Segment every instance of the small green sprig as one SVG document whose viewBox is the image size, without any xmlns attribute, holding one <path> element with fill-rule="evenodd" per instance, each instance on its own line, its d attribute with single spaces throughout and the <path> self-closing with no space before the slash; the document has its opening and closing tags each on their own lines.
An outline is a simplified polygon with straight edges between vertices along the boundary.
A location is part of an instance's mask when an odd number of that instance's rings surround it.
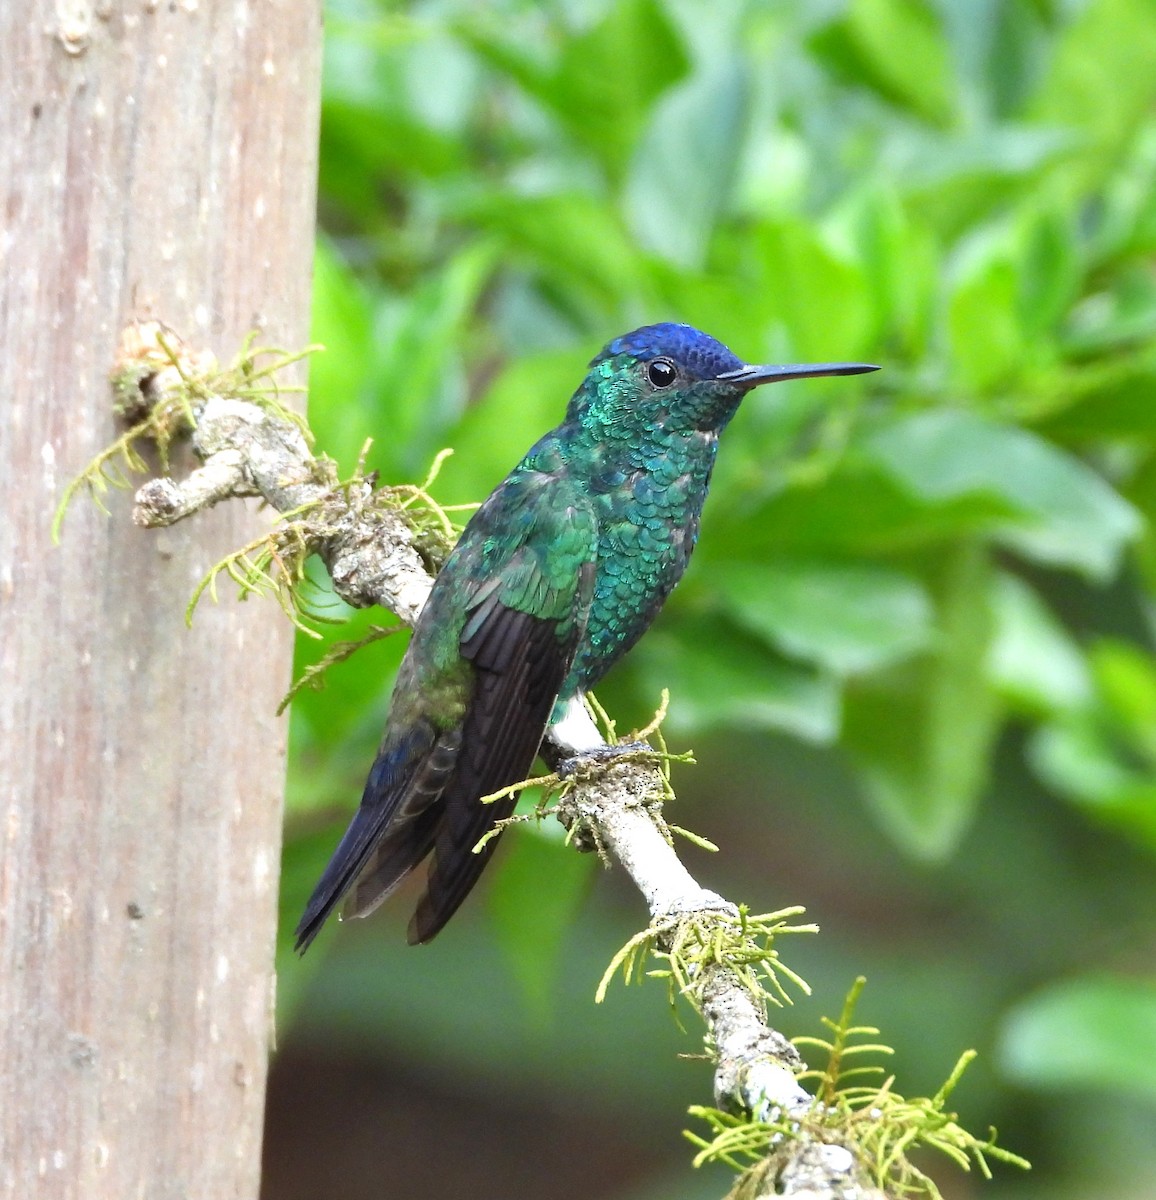
<svg viewBox="0 0 1156 1200">
<path fill-rule="evenodd" d="M 437 573 L 460 536 L 464 523 L 455 521 L 451 514 L 471 513 L 481 505 L 476 503 L 443 506 L 432 497 L 432 488 L 444 463 L 453 453 L 452 448 L 443 448 L 435 457 L 425 480 L 419 485 L 404 484 L 382 487 L 374 494 L 380 501 L 396 509 L 404 518 L 414 537 L 414 545 L 433 574 Z"/>
<path fill-rule="evenodd" d="M 79 475 L 68 483 L 54 514 L 51 529 L 52 541 L 58 544 L 65 514 L 79 492 L 86 490 L 95 505 L 108 516 L 109 511 L 104 498 L 111 489 L 128 490 L 133 485 L 130 476 L 147 474 L 151 468 L 137 447 L 142 440 L 152 441 L 157 445 L 162 462 L 166 464 L 171 443 L 178 434 L 189 429 L 183 408 L 159 404 L 150 410 L 148 416 L 130 428 L 93 458 Z"/>
<path fill-rule="evenodd" d="M 308 581 L 306 565 L 320 535 L 317 524 L 310 520 L 310 514 L 322 507 L 324 501 L 316 501 L 283 516 L 275 527 L 246 545 L 231 552 L 212 566 L 194 589 L 185 611 L 186 624 L 191 626 L 196 607 L 206 592 L 217 602 L 217 583 L 221 576 L 226 576 L 237 586 L 239 599 L 244 600 L 253 595 L 274 597 L 296 629 L 313 638 L 320 638 L 320 634 L 306 622 L 340 623 L 323 616 L 308 605 L 305 591 Z"/>
<path fill-rule="evenodd" d="M 596 990 L 596 1002 L 602 1002 L 612 981 L 620 972 L 626 985 L 646 977 L 667 979 L 672 1004 L 680 995 L 701 1013 L 703 987 L 708 977 L 708 968 L 719 967 L 732 971 L 749 992 L 779 1006 L 793 1003 L 784 981 L 807 995 L 811 990 L 805 980 L 784 963 L 773 944 L 779 935 L 818 932 L 817 925 L 792 923 L 805 909 L 795 906 L 767 914 L 751 915 L 744 905 L 736 913 L 721 911 L 705 913 L 701 912 L 661 919 L 630 939 L 611 960 Z M 647 970 L 651 957 L 662 965 Z"/>
<path fill-rule="evenodd" d="M 282 715 L 299 693 L 305 689 L 321 690 L 324 686 L 324 675 L 329 668 L 344 661 L 360 650 L 367 646 L 404 630 L 406 626 L 399 624 L 384 626 L 370 625 L 367 634 L 361 638 L 335 642 L 317 662 L 306 667 L 279 703 L 276 715 Z"/>
</svg>

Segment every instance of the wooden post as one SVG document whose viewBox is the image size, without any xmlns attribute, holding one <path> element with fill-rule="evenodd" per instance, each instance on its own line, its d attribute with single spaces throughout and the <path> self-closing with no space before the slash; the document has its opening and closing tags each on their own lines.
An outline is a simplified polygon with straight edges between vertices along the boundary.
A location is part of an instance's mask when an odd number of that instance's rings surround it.
<svg viewBox="0 0 1156 1200">
<path fill-rule="evenodd" d="M 0 5 L 0 1196 L 7 1200 L 226 1200 L 257 1197 L 270 1012 L 286 726 L 272 714 L 290 676 L 291 632 L 274 604 L 203 605 L 191 632 L 182 617 L 191 587 L 212 562 L 252 537 L 267 517 L 236 503 L 160 534 L 133 528 L 128 495 L 113 494 L 111 519 L 81 500 L 67 516 L 59 548 L 50 545 L 50 520 L 65 483 L 116 435 L 107 377 L 120 330 L 133 316 L 163 319 L 192 345 L 228 358 L 254 327 L 264 343 L 298 347 L 307 339 L 314 214 L 321 26 L 317 0 L 35 0 Z"/>
</svg>

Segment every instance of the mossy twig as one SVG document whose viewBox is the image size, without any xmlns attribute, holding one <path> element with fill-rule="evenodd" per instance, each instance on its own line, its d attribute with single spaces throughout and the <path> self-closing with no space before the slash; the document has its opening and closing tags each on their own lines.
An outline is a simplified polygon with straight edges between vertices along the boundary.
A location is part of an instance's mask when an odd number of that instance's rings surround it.
<svg viewBox="0 0 1156 1200">
<path fill-rule="evenodd" d="M 853 1024 L 855 1009 L 865 982 L 861 976 L 851 988 L 838 1021 L 822 1018 L 831 1033 L 830 1038 L 802 1037 L 794 1039 L 794 1045 L 821 1049 L 827 1056 L 823 1068 L 803 1071 L 799 1076 L 815 1086 L 815 1099 L 804 1112 L 777 1110 L 764 1119 L 753 1119 L 711 1107 L 693 1106 L 689 1114 L 709 1125 L 710 1138 L 688 1130 L 685 1135 L 698 1149 L 695 1166 L 718 1160 L 738 1171 L 765 1171 L 770 1163 L 789 1154 L 792 1146 L 807 1138 L 852 1148 L 876 1186 L 892 1196 L 918 1196 L 943 1200 L 934 1180 L 910 1160 L 913 1153 L 924 1148 L 942 1154 L 966 1171 L 973 1166 L 990 1179 L 989 1157 L 1028 1170 L 1028 1161 L 996 1144 L 994 1129 L 981 1139 L 961 1126 L 955 1113 L 946 1110 L 946 1102 L 976 1053 L 963 1053 L 941 1088 L 930 1098 L 906 1099 L 894 1090 L 894 1075 L 873 1086 L 847 1082 L 867 1074 L 885 1074 L 881 1065 L 846 1067 L 849 1056 L 892 1054 L 889 1045 L 858 1039 L 879 1037 L 877 1028 Z"/>
</svg>

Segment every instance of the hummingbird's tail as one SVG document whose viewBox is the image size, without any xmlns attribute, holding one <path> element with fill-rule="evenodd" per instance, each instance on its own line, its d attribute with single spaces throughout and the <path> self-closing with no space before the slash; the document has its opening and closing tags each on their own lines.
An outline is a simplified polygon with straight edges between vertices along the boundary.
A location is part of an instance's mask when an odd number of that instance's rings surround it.
<svg viewBox="0 0 1156 1200">
<path fill-rule="evenodd" d="M 324 923 L 353 889 L 345 911 L 351 916 L 363 916 L 374 910 L 432 850 L 437 832 L 440 808 L 437 802 L 455 768 L 461 741 L 460 729 L 438 734 L 428 722 L 413 726 L 403 740 L 383 744 L 368 777 L 360 805 L 309 901 L 296 931 L 295 949 L 304 953 Z"/>
</svg>

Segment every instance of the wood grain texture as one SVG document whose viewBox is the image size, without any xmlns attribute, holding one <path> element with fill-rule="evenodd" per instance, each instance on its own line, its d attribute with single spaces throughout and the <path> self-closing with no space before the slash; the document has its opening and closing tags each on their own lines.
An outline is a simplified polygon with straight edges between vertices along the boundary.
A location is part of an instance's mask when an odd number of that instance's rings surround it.
<svg viewBox="0 0 1156 1200">
<path fill-rule="evenodd" d="M 272 715 L 290 674 L 291 634 L 275 604 L 204 606 L 190 632 L 182 615 L 192 585 L 211 563 L 255 534 L 267 517 L 235 502 L 174 529 L 148 533 L 131 526 L 129 495 L 113 495 L 111 520 L 82 501 L 68 514 L 59 548 L 50 546 L 50 520 L 64 484 L 115 435 L 107 378 L 120 328 L 130 317 L 162 318 L 190 342 L 228 358 L 253 327 L 269 342 L 300 346 L 307 336 L 314 211 L 321 27 L 317 0 L 34 0 L 0 6 L 0 1195 L 6 1199 L 256 1198 L 272 994 L 285 726 Z"/>
</svg>

